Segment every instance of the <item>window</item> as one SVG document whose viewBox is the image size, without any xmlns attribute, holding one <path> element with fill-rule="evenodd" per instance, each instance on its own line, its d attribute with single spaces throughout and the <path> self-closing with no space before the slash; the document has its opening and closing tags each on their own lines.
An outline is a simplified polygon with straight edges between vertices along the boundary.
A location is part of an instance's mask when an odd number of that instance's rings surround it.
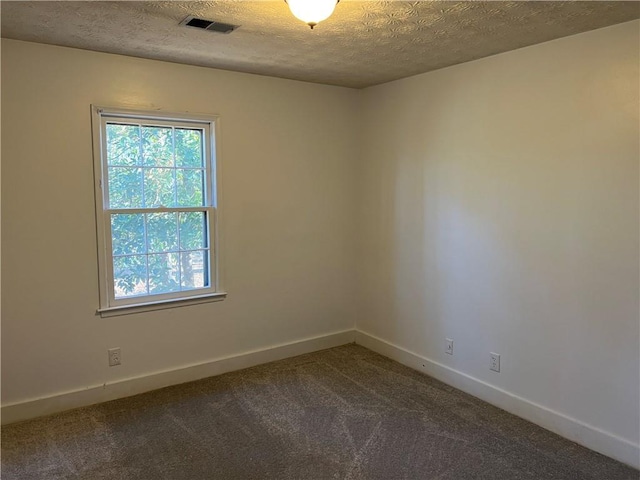
<svg viewBox="0 0 640 480">
<path fill-rule="evenodd" d="M 100 313 L 117 312 L 121 313 L 176 305 L 175 301 L 191 303 L 221 299 L 225 294 L 220 291 L 217 256 L 217 230 L 215 118 L 185 115 L 170 115 L 93 107 L 94 155 L 100 284 Z"/>
</svg>

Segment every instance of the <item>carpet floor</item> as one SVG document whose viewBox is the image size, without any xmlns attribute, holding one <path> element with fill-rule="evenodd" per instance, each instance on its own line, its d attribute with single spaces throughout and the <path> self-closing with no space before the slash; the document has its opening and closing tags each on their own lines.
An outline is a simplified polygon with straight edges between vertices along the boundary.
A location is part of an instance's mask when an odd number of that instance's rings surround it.
<svg viewBox="0 0 640 480">
<path fill-rule="evenodd" d="M 226 479 L 436 479 L 443 480 L 494 479 L 638 480 L 640 472 L 573 443 L 422 374 L 357 345 L 347 345 L 215 377 L 8 426 L 2 428 L 1 479 L 171 480 Z"/>
</svg>

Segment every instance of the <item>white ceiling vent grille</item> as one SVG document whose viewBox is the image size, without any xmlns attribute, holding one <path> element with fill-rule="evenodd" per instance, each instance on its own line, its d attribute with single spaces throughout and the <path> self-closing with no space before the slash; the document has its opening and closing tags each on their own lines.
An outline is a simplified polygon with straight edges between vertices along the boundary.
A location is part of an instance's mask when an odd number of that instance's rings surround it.
<svg viewBox="0 0 640 480">
<path fill-rule="evenodd" d="M 192 16 L 187 16 L 180 24 L 181 26 L 185 26 L 214 32 L 227 34 L 232 32 L 240 26 L 219 22 L 203 19 Z"/>
</svg>

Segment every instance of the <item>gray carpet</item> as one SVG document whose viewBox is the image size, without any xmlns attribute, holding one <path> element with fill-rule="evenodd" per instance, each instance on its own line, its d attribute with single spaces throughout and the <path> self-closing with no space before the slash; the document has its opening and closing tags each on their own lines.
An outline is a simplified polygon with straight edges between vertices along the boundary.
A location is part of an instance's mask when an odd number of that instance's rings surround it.
<svg viewBox="0 0 640 480">
<path fill-rule="evenodd" d="M 359 346 L 348 345 L 195 382 L 4 427 L 2 431 L 2 479 L 127 479 L 179 480 L 216 479 L 450 479 L 533 479 L 600 480 L 639 479 L 639 472 L 582 447 Z"/>
</svg>

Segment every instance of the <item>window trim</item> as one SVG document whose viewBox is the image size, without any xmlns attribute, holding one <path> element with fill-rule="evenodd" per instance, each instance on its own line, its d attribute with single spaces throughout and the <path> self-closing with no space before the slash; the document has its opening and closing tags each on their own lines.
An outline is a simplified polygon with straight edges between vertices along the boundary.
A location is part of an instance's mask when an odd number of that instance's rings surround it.
<svg viewBox="0 0 640 480">
<path fill-rule="evenodd" d="M 220 221 L 220 204 L 221 190 L 219 117 L 215 115 L 136 110 L 125 108 L 91 105 L 95 204 L 99 287 L 99 306 L 96 312 L 103 317 L 107 317 L 223 300 L 227 296 L 222 286 L 222 267 Z M 105 173 L 106 163 L 106 141 L 103 126 L 109 119 L 157 122 L 159 124 L 177 122 L 203 128 L 209 140 L 205 144 L 204 156 L 209 165 L 205 170 L 208 184 L 205 189 L 206 200 L 204 207 L 192 207 L 196 210 L 208 212 L 210 218 L 209 225 L 210 287 L 206 289 L 199 289 L 155 295 L 147 295 L 116 300 L 113 290 L 112 253 L 111 247 L 110 228 L 106 223 L 110 219 L 111 210 L 105 207 L 106 194 L 103 190 L 103 179 L 108 179 Z M 146 209 L 152 211 L 173 210 L 162 208 Z"/>
</svg>

